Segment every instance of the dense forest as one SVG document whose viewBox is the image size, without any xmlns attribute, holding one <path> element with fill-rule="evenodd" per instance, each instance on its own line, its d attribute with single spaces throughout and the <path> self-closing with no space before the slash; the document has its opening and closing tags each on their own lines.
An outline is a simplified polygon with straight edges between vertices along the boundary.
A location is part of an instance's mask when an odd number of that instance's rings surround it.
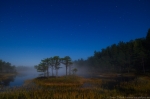
<svg viewBox="0 0 150 99">
<path fill-rule="evenodd" d="M 108 48 L 103 49 L 100 51 L 95 51 L 93 56 L 89 57 L 88 58 L 87 60 L 79 59 L 75 61 L 74 62 L 74 63 L 78 68 L 81 67 L 87 68 L 89 72 L 93 72 L 93 71 L 98 73 L 101 72 L 107 72 L 126 73 L 132 72 L 145 73 L 150 71 L 150 34 L 150 29 L 149 29 L 145 38 L 140 38 L 133 40 L 132 40 L 128 42 L 124 42 L 122 41 L 117 44 L 113 44 L 113 45 L 106 47 Z"/>
<path fill-rule="evenodd" d="M 12 67 L 11 63 L 0 60 L 0 73 L 5 73 L 16 72 L 16 67 L 13 65 Z"/>
</svg>

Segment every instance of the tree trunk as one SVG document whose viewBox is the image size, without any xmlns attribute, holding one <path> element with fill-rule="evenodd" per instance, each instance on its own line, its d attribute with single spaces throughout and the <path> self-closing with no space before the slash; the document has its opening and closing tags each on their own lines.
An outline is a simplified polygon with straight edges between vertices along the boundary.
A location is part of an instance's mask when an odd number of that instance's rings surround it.
<svg viewBox="0 0 150 99">
<path fill-rule="evenodd" d="M 128 74 L 129 72 L 129 66 L 128 68 Z"/>
<path fill-rule="evenodd" d="M 56 78 L 57 76 L 57 68 L 56 70 Z"/>
<path fill-rule="evenodd" d="M 47 68 L 47 78 L 49 76 L 48 67 Z"/>
<path fill-rule="evenodd" d="M 44 78 L 46 76 L 44 71 Z"/>
<path fill-rule="evenodd" d="M 53 75 L 53 65 L 52 67 L 52 77 Z"/>
<path fill-rule="evenodd" d="M 128 74 L 130 71 L 130 64 L 128 64 Z"/>
<path fill-rule="evenodd" d="M 69 75 L 71 75 L 71 64 L 69 67 Z"/>
<path fill-rule="evenodd" d="M 145 68 L 144 63 L 144 59 L 142 57 L 142 63 L 143 69 L 143 73 L 145 73 Z"/>
<path fill-rule="evenodd" d="M 122 73 L 122 66 L 120 66 L 120 73 Z"/>
<path fill-rule="evenodd" d="M 56 77 L 58 77 L 58 69 L 56 69 Z"/>
<path fill-rule="evenodd" d="M 67 68 L 68 66 L 66 64 L 66 77 L 67 75 Z"/>
</svg>

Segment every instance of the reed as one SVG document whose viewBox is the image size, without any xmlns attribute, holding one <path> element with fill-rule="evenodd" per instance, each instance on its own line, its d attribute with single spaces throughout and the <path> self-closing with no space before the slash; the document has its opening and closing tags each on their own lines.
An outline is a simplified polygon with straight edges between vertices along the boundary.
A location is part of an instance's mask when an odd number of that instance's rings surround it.
<svg viewBox="0 0 150 99">
<path fill-rule="evenodd" d="M 28 81 L 25 82 L 28 83 L 24 86 L 17 88 L 11 89 L 5 90 L 7 91 L 0 92 L 0 95 L 1 99 L 103 99 L 113 97 L 123 97 L 136 96 L 140 96 L 147 97 L 150 93 L 150 78 L 148 77 L 140 77 L 131 81 L 125 82 L 121 82 L 118 84 L 113 86 L 115 87 L 112 89 L 106 88 L 110 86 L 109 85 L 107 86 L 111 80 L 104 80 L 96 78 L 91 79 L 93 78 L 86 79 L 81 77 L 75 76 L 66 76 L 68 77 L 62 76 L 64 77 L 52 78 L 38 78 Z M 87 84 L 87 86 L 84 86 L 84 84 Z M 105 88 L 104 86 L 105 84 Z"/>
</svg>

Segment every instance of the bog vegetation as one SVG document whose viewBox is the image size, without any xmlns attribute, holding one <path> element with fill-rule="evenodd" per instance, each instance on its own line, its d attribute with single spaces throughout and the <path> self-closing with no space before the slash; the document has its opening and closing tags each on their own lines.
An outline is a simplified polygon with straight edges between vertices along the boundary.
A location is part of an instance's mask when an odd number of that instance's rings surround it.
<svg viewBox="0 0 150 99">
<path fill-rule="evenodd" d="M 8 89 L 4 91 L 0 92 L 0 95 L 1 99 L 47 99 L 100 99 L 113 98 L 117 98 L 117 99 L 122 97 L 126 98 L 131 97 L 149 97 L 150 91 L 150 81 L 149 77 L 143 76 L 137 78 L 133 80 L 127 81 L 117 81 L 117 79 L 112 80 L 95 78 L 84 78 L 76 76 L 63 76 L 65 77 L 50 78 L 52 77 L 46 78 L 48 77 L 42 78 L 35 78 L 35 79 L 31 81 L 27 81 L 26 83 L 28 83 L 27 85 L 17 88 Z"/>
<path fill-rule="evenodd" d="M 39 64 L 34 67 L 37 71 L 42 73 L 41 77 L 34 78 L 36 79 L 26 81 L 24 85 L 20 87 L 16 87 L 8 89 L 2 89 L 0 93 L 1 99 L 94 99 L 117 98 L 115 99 L 124 98 L 138 98 L 143 97 L 147 98 L 150 94 L 150 61 L 149 63 L 150 57 L 150 30 L 149 28 L 146 38 L 141 38 L 133 40 L 129 42 L 120 42 L 116 45 L 114 44 L 101 51 L 95 51 L 93 56 L 90 57 L 86 60 L 80 59 L 73 62 L 69 56 L 65 56 L 63 59 L 58 56 L 43 59 Z M 76 72 L 77 73 L 80 67 L 86 68 L 88 76 L 84 77 L 77 76 Z M 60 66 L 64 66 L 66 75 L 59 77 L 58 74 Z M 10 72 L 3 68 L 0 72 Z M 72 66 L 76 66 L 73 70 Z M 2 64 L 1 67 L 5 67 Z"/>
</svg>

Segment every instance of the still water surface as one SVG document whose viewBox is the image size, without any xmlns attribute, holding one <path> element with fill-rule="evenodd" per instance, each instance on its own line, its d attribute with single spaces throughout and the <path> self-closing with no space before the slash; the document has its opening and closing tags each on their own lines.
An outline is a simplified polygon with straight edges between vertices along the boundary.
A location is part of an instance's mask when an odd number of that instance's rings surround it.
<svg viewBox="0 0 150 99">
<path fill-rule="evenodd" d="M 22 74 L 16 75 L 15 79 L 13 80 L 15 81 L 11 81 L 9 84 L 10 87 L 17 86 L 22 86 L 23 85 L 25 80 L 33 79 L 34 78 L 38 77 L 38 74 L 37 73 L 33 74 L 34 73 L 30 73 L 26 74 Z"/>
<path fill-rule="evenodd" d="M 23 85 L 26 80 L 34 79 L 35 78 L 39 76 L 39 73 L 35 72 L 36 71 L 32 71 L 28 72 L 30 71 L 26 72 L 27 71 L 19 73 L 18 74 L 14 76 L 10 76 L 8 79 L 0 81 L 0 85 L 2 86 L 9 87 L 19 86 L 18 87 Z"/>
<path fill-rule="evenodd" d="M 7 87 L 22 86 L 26 80 L 35 79 L 33 78 L 39 77 L 41 73 L 37 72 L 36 69 L 31 68 L 30 70 L 29 70 L 18 72 L 18 74 L 14 76 L 9 77 L 7 80 L 3 81 L 2 80 L 2 84 L 0 81 L 0 85 L 2 85 Z M 65 74 L 64 70 L 65 71 L 64 69 L 60 69 L 59 72 L 58 76 L 64 75 Z"/>
</svg>

